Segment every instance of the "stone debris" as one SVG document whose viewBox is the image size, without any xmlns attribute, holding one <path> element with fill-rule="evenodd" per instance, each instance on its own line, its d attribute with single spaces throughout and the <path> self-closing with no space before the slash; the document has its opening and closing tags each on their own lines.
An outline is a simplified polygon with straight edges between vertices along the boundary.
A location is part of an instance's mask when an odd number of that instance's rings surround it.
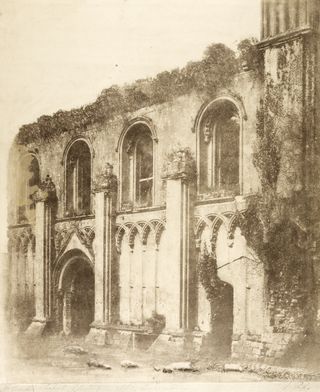
<svg viewBox="0 0 320 392">
<path fill-rule="evenodd" d="M 80 355 L 87 354 L 88 352 L 79 345 L 69 345 L 71 346 L 67 346 L 63 349 L 64 353 Z"/>
<path fill-rule="evenodd" d="M 232 372 L 230 371 L 237 372 L 243 372 L 243 369 L 241 365 L 239 364 L 235 364 L 229 363 L 231 364 L 224 364 L 223 370 L 226 372 Z"/>
<path fill-rule="evenodd" d="M 99 361 L 95 359 L 89 359 L 87 363 L 88 366 L 91 367 L 101 368 L 106 370 L 110 370 L 112 369 L 111 366 L 103 362 Z"/>
<path fill-rule="evenodd" d="M 128 368 L 136 368 L 140 366 L 136 363 L 128 360 L 124 360 L 120 363 L 121 367 Z"/>
<path fill-rule="evenodd" d="M 191 362 L 176 362 L 168 365 L 163 368 L 163 372 L 166 373 L 171 373 L 174 371 L 183 371 L 188 372 L 186 371 L 195 372 L 199 370 L 193 366 Z"/>
<path fill-rule="evenodd" d="M 255 373 L 267 378 L 274 379 L 299 380 L 311 381 L 320 380 L 320 372 L 311 372 L 305 369 L 295 368 L 287 368 L 278 366 L 262 364 L 248 364 L 244 366 L 244 370 L 250 373 Z"/>
</svg>

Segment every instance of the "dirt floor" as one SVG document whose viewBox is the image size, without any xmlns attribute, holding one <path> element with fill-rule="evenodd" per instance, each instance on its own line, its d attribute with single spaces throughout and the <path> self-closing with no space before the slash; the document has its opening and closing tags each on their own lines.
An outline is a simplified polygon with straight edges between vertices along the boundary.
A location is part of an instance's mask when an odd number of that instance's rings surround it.
<svg viewBox="0 0 320 392">
<path fill-rule="evenodd" d="M 243 372 L 222 372 L 208 369 L 208 360 L 201 361 L 196 357 L 168 354 L 155 355 L 144 351 L 120 350 L 115 348 L 94 346 L 86 343 L 82 338 L 64 338 L 55 336 L 34 340 L 18 338 L 15 345 L 11 344 L 11 355 L 8 355 L 5 369 L 6 383 L 50 383 L 55 382 L 64 383 L 75 382 L 79 383 L 134 382 L 249 382 L 260 381 L 264 377 Z M 185 372 L 175 371 L 171 373 L 164 373 L 161 369 L 172 362 L 190 360 L 200 370 L 195 372 Z M 87 363 L 91 358 L 110 365 L 112 369 L 108 370 L 93 367 L 89 367 Z M 88 352 L 84 354 L 65 353 L 65 348 L 73 344 L 79 345 Z M 120 366 L 122 360 L 129 360 L 139 364 L 137 368 L 127 369 Z"/>
<path fill-rule="evenodd" d="M 90 383 L 123 382 L 199 382 L 203 383 L 210 382 L 253 382 L 273 379 L 275 381 L 280 380 L 285 373 L 287 379 L 291 379 L 295 372 L 274 368 L 253 369 L 251 365 L 242 367 L 243 371 L 223 371 L 224 362 L 215 360 L 210 356 L 182 353 L 170 354 L 155 354 L 139 350 L 122 350 L 105 346 L 90 345 L 82 338 L 65 338 L 61 336 L 51 336 L 31 340 L 21 336 L 11 340 L 10 349 L 5 366 L 5 383 Z M 190 361 L 198 371 L 192 372 L 174 371 L 170 373 L 163 372 L 163 368 L 169 364 L 180 361 Z M 87 366 L 90 360 L 102 362 L 111 366 L 110 370 Z M 66 352 L 66 348 L 76 344 L 87 352 L 80 354 Z M 128 360 L 138 364 L 137 368 L 128 369 L 121 367 L 121 361 Z"/>
</svg>

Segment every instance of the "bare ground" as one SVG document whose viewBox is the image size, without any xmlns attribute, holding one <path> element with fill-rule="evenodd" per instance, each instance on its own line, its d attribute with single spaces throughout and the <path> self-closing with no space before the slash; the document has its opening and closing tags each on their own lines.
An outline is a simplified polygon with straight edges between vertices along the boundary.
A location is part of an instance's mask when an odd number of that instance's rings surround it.
<svg viewBox="0 0 320 392">
<path fill-rule="evenodd" d="M 59 336 L 50 336 L 34 340 L 21 336 L 17 337 L 7 346 L 10 347 L 5 367 L 5 383 L 90 383 L 123 382 L 236 382 L 252 382 L 272 379 L 276 381 L 281 379 L 294 380 L 297 375 L 302 379 L 303 371 L 298 374 L 294 369 L 286 369 L 274 367 L 264 367 L 260 368 L 255 364 L 242 364 L 244 371 L 240 372 L 234 371 L 223 372 L 223 362 L 214 360 L 211 356 L 199 355 L 192 353 L 172 353 L 158 354 L 137 350 L 122 350 L 105 346 L 101 347 L 86 343 L 83 338 L 66 338 Z M 175 371 L 171 373 L 164 373 L 161 368 L 175 361 L 190 361 L 200 371 L 194 372 L 183 372 Z M 73 344 L 79 345 L 88 352 L 86 354 L 78 354 L 66 353 L 64 349 Z M 89 367 L 87 363 L 90 359 L 101 361 L 111 366 L 111 371 L 94 367 Z M 122 368 L 120 364 L 124 360 L 130 360 L 138 364 L 138 368 L 130 369 Z"/>
<path fill-rule="evenodd" d="M 32 340 L 20 337 L 15 340 L 15 344 L 11 344 L 11 351 L 7 357 L 5 373 L 6 373 L 6 383 L 66 383 L 73 382 L 79 383 L 132 382 L 249 382 L 260 381 L 264 377 L 254 374 L 235 372 L 226 373 L 208 369 L 208 359 L 203 360 L 189 355 L 173 354 L 155 354 L 142 351 L 122 350 L 104 346 L 104 347 L 90 345 L 80 338 L 64 338 L 55 336 Z M 162 368 L 172 362 L 191 360 L 200 371 L 194 372 L 180 372 L 166 373 L 162 372 Z M 77 344 L 84 348 L 88 353 L 79 355 L 64 352 L 64 348 L 72 344 Z M 112 368 L 111 370 L 89 367 L 87 363 L 90 358 L 109 364 Z M 139 368 L 129 369 L 121 368 L 120 362 L 124 360 L 130 360 L 138 364 Z"/>
</svg>

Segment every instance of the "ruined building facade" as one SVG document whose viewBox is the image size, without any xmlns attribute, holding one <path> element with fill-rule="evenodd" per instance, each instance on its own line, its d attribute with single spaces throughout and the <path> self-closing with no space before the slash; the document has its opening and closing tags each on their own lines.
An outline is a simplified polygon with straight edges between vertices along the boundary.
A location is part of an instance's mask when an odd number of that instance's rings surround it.
<svg viewBox="0 0 320 392">
<path fill-rule="evenodd" d="M 318 289 L 317 205 L 319 176 L 318 172 L 319 92 L 317 67 L 319 62 L 319 0 L 263 0 L 262 5 L 261 40 L 255 48 L 264 60 L 260 70 L 244 67 L 227 86 L 220 86 L 205 96 L 193 90 L 170 99 L 87 124 L 79 111 L 76 125 L 48 137 L 41 137 L 42 123 L 49 116 L 44 116 L 31 126 L 27 142 L 16 140 L 11 150 L 9 169 L 8 244 L 10 274 L 8 280 L 8 318 L 13 327 L 31 334 L 53 333 L 86 334 L 87 338 L 100 344 L 115 344 L 126 337 L 147 335 L 154 346 L 180 348 L 188 342 L 199 348 L 217 341 L 236 358 L 242 355 L 252 358 L 279 358 L 290 345 L 308 333 L 317 333 Z M 288 118 L 283 139 L 277 174 L 277 194 L 283 201 L 303 192 L 310 214 L 303 212 L 304 219 L 292 219 L 293 233 L 297 233 L 297 244 L 309 272 L 305 280 L 299 278 L 292 292 L 279 285 L 269 290 L 270 272 L 251 242 L 242 226 L 250 200 L 265 188 L 254 160 L 257 137 L 258 112 L 263 106 L 265 120 Z M 216 299 L 210 297 L 199 276 L 203 255 L 215 254 L 213 270 L 220 289 Z M 268 94 L 271 84 L 283 86 L 281 97 L 284 112 L 275 112 Z M 307 286 L 310 306 L 301 306 L 300 301 Z M 69 115 L 58 111 L 55 118 Z M 33 138 L 32 127 L 39 131 Z"/>
</svg>

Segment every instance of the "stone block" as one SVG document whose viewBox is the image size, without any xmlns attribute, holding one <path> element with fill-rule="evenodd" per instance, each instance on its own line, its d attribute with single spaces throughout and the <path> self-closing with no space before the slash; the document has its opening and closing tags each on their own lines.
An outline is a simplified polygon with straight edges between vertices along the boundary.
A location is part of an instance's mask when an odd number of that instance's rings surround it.
<svg viewBox="0 0 320 392">
<path fill-rule="evenodd" d="M 232 340 L 235 341 L 239 341 L 240 340 L 242 335 L 240 334 L 236 334 L 236 333 L 232 335 Z"/>
<path fill-rule="evenodd" d="M 130 331 L 119 331 L 116 333 L 117 341 L 117 347 L 118 345 L 120 349 L 126 350 L 130 347 L 130 343 L 132 342 L 133 337 L 133 333 Z"/>
<path fill-rule="evenodd" d="M 30 325 L 25 332 L 25 335 L 32 337 L 38 337 L 42 335 L 45 329 L 47 324 L 46 321 L 40 320 L 34 320 Z"/>
<path fill-rule="evenodd" d="M 96 328 L 92 327 L 86 337 L 85 341 L 89 343 L 101 346 L 108 344 L 110 344 L 109 336 L 108 335 L 108 331 L 105 329 L 100 328 Z"/>
<path fill-rule="evenodd" d="M 167 334 L 160 334 L 147 351 L 150 352 L 157 352 L 164 353 L 169 351 L 174 352 L 182 352 L 184 348 L 184 337 L 178 336 L 174 336 Z"/>
</svg>

